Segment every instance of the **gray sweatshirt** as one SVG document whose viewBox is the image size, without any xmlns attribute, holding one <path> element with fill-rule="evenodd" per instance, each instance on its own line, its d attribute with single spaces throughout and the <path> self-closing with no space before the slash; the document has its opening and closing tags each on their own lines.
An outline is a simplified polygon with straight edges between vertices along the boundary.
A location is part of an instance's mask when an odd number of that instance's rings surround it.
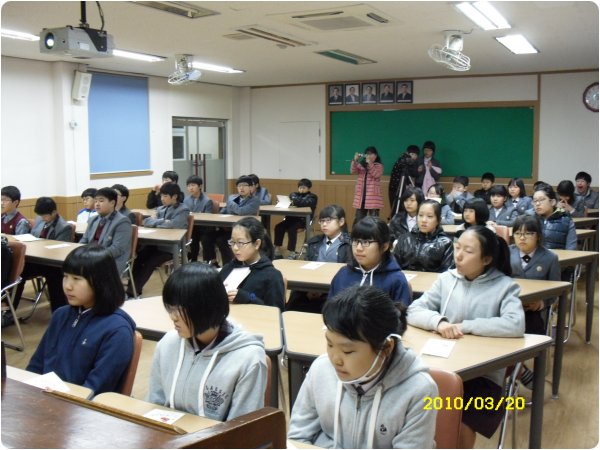
<svg viewBox="0 0 600 450">
<path fill-rule="evenodd" d="M 180 338 L 175 330 L 170 331 L 157 343 L 152 366 L 148 398 L 150 402 L 221 421 L 229 420 L 263 407 L 267 380 L 266 356 L 261 336 L 251 334 L 243 330 L 238 325 L 233 325 L 232 331 L 225 339 L 215 346 L 196 353 L 189 340 Z"/>
<path fill-rule="evenodd" d="M 391 365 L 383 377 L 364 394 L 359 396 L 354 386 L 339 382 L 334 368 L 327 355 L 320 356 L 312 365 L 301 388 L 293 408 L 289 425 L 288 438 L 308 443 L 325 448 L 368 448 L 369 438 L 373 439 L 372 448 L 434 448 L 434 439 L 436 419 L 436 411 L 424 410 L 423 398 L 428 396 L 433 398 L 438 395 L 437 385 L 428 374 L 428 369 L 417 355 L 397 342 Z M 334 442 L 334 430 L 336 421 L 338 429 L 337 443 Z M 341 389 L 341 401 L 337 401 L 337 390 Z"/>
<path fill-rule="evenodd" d="M 439 276 L 430 289 L 409 306 L 407 318 L 409 324 L 427 330 L 436 330 L 440 322 L 444 319 L 451 323 L 460 323 L 462 333 L 493 337 L 522 337 L 525 329 L 524 311 L 519 297 L 520 289 L 513 279 L 505 275 L 496 269 L 491 269 L 472 281 L 468 281 L 453 268 Z M 504 370 L 500 370 L 485 376 L 502 387 Z"/>
</svg>

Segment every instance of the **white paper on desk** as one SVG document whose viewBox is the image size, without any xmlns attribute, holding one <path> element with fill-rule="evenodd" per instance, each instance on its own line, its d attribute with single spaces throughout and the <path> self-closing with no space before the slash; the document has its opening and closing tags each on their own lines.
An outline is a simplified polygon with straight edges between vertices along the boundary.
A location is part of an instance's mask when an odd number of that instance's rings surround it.
<svg viewBox="0 0 600 450">
<path fill-rule="evenodd" d="M 157 421 L 168 424 L 172 424 L 185 415 L 185 413 L 181 412 L 166 410 L 158 409 L 154 409 L 143 415 L 145 417 Z"/>
<path fill-rule="evenodd" d="M 323 262 L 311 262 L 301 266 L 301 269 L 314 270 L 316 270 L 325 264 L 327 264 Z"/>
<path fill-rule="evenodd" d="M 227 291 L 236 290 L 245 278 L 249 275 L 250 271 L 250 267 L 244 267 L 240 268 L 236 268 L 232 270 L 232 271 L 224 281 L 223 283 Z"/>
<path fill-rule="evenodd" d="M 289 440 L 287 440 L 287 443 L 286 448 L 289 449 L 297 449 L 297 448 L 294 444 L 294 443 Z"/>
<path fill-rule="evenodd" d="M 233 216 L 233 214 L 220 214 L 220 217 L 229 217 Z"/>
<path fill-rule="evenodd" d="M 21 242 L 31 242 L 36 241 L 41 239 L 33 235 L 29 233 L 26 234 L 14 235 L 14 238 Z"/>
<path fill-rule="evenodd" d="M 416 274 L 410 274 L 404 273 L 405 276 L 407 281 L 409 281 L 417 276 Z"/>
<path fill-rule="evenodd" d="M 449 357 L 451 353 L 456 342 L 453 340 L 443 339 L 429 338 L 421 350 L 421 354 L 423 354 L 440 357 L 447 358 Z"/>
<path fill-rule="evenodd" d="M 138 234 L 148 234 L 156 232 L 156 230 L 154 229 L 142 228 L 138 228 Z"/>
<path fill-rule="evenodd" d="M 66 392 L 70 391 L 69 387 L 58 377 L 55 372 L 50 372 L 43 375 L 37 376 L 24 381 L 27 384 L 43 389 L 49 389 L 62 392 Z"/>
<path fill-rule="evenodd" d="M 63 243 L 61 244 L 57 244 L 46 246 L 45 247 L 45 248 L 50 249 L 56 249 L 60 248 L 69 247 L 73 245 L 69 243 Z"/>
<path fill-rule="evenodd" d="M 289 208 L 291 204 L 291 200 L 290 200 L 289 196 L 283 195 L 277 195 L 277 203 L 275 206 L 279 208 Z"/>
</svg>

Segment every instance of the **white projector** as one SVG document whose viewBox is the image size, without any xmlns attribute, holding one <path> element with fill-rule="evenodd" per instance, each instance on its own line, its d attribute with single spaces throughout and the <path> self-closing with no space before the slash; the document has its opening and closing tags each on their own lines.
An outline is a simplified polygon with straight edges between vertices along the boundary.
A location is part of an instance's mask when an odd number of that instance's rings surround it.
<svg viewBox="0 0 600 450">
<path fill-rule="evenodd" d="M 62 28 L 47 29 L 43 29 L 40 35 L 39 47 L 42 53 L 57 54 L 61 54 L 75 58 L 84 59 L 106 57 L 111 57 L 114 46 L 113 37 L 103 30 L 67 26 Z"/>
</svg>

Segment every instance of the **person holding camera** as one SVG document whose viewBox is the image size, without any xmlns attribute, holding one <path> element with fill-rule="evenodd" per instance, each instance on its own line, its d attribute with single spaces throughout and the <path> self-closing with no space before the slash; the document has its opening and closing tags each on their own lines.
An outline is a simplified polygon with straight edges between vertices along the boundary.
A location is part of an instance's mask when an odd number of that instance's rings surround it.
<svg viewBox="0 0 600 450">
<path fill-rule="evenodd" d="M 397 213 L 398 201 L 404 190 L 407 186 L 413 186 L 418 175 L 417 166 L 418 166 L 417 161 L 420 151 L 419 147 L 415 145 L 409 145 L 406 150 L 398 159 L 394 165 L 390 176 L 389 189 L 388 191 L 392 214 Z"/>
<path fill-rule="evenodd" d="M 375 216 L 379 216 L 379 211 L 383 206 L 383 198 L 381 190 L 381 178 L 384 168 L 376 148 L 370 145 L 365 151 L 364 155 L 356 152 L 351 163 L 351 173 L 358 175 L 353 203 L 356 213 L 354 223 L 356 223 L 364 217 L 368 215 Z"/>
<path fill-rule="evenodd" d="M 416 181 L 416 185 L 422 189 L 426 193 L 433 184 L 437 183 L 442 173 L 442 169 L 439 161 L 434 158 L 436 147 L 435 143 L 431 141 L 426 141 L 423 145 L 423 157 L 418 160 L 418 172 L 419 174 Z"/>
</svg>

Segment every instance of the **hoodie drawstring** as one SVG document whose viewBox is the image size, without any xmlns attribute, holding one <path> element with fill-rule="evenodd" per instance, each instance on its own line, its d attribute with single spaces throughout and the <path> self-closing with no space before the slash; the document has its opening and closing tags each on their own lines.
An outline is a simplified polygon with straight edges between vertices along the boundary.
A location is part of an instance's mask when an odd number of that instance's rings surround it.
<svg viewBox="0 0 600 450">
<path fill-rule="evenodd" d="M 375 270 L 379 267 L 379 264 L 369 271 L 365 271 L 360 265 L 357 267 L 362 273 L 362 279 L 359 286 L 363 286 L 368 275 L 369 277 L 370 275 L 369 285 L 372 286 L 373 284 L 373 274 Z"/>
<path fill-rule="evenodd" d="M 458 278 L 454 277 L 454 282 L 446 298 L 445 302 L 443 302 L 440 314 L 445 317 L 445 312 L 447 308 L 451 296 L 458 282 Z"/>
<path fill-rule="evenodd" d="M 369 422 L 367 446 L 366 448 L 372 449 L 373 447 L 378 411 L 379 410 L 382 396 L 383 385 L 379 384 L 374 397 L 373 404 L 370 414 Z M 338 437 L 339 429 L 338 425 L 340 418 L 340 408 L 343 391 L 343 383 L 338 381 L 338 387 L 336 397 L 334 417 L 334 437 L 333 448 L 339 448 L 338 443 Z"/>
<path fill-rule="evenodd" d="M 197 415 L 204 416 L 204 388 L 208 377 L 216 361 L 219 351 L 217 350 L 213 354 L 209 363 L 204 373 L 200 383 L 198 395 L 198 410 Z M 175 390 L 182 365 L 185 351 L 185 339 L 181 339 L 178 360 L 173 379 L 169 397 L 169 407 L 176 410 L 174 402 Z"/>
</svg>

